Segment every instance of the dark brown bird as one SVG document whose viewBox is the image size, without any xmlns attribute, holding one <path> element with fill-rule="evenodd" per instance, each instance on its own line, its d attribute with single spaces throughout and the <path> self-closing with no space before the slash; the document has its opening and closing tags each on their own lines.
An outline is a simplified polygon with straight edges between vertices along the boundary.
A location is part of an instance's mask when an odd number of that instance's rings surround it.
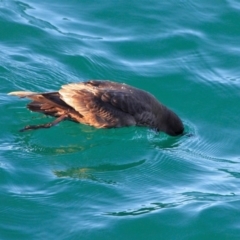
<svg viewBox="0 0 240 240">
<path fill-rule="evenodd" d="M 130 126 L 134 125 L 139 126 L 145 126 L 156 130 L 164 132 L 172 136 L 182 135 L 184 130 L 183 124 L 179 117 L 172 111 L 158 101 L 154 96 L 147 92 L 128 85 L 109 81 L 92 80 L 86 82 L 74 83 L 63 85 L 59 91 L 53 92 L 39 93 L 22 91 L 12 92 L 8 94 L 24 98 L 26 97 L 32 100 L 26 107 L 32 111 L 37 112 L 56 117 L 55 121 L 45 124 L 25 126 L 22 131 L 41 128 L 49 128 L 66 119 L 100 128 L 106 128 Z"/>
</svg>

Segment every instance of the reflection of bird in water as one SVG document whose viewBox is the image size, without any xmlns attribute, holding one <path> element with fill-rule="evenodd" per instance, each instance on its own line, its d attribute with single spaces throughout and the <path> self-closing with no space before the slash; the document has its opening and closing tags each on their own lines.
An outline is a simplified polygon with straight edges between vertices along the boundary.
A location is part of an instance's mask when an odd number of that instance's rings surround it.
<svg viewBox="0 0 240 240">
<path fill-rule="evenodd" d="M 130 126 L 134 125 L 139 126 L 144 126 L 152 128 L 158 131 L 162 131 L 172 136 L 182 135 L 184 128 L 182 122 L 178 116 L 172 111 L 158 101 L 154 96 L 147 92 L 128 85 L 109 81 L 101 81 L 94 80 L 86 82 L 74 83 L 65 85 L 58 91 L 54 92 L 38 93 L 22 91 L 8 93 L 10 95 L 14 95 L 22 98 L 26 97 L 32 100 L 27 106 L 31 111 L 38 112 L 55 117 L 56 117 L 55 121 L 45 124 L 25 126 L 22 131 L 41 128 L 49 128 L 66 119 L 100 128 L 106 128 Z"/>
<path fill-rule="evenodd" d="M 83 179 L 89 179 L 94 181 L 103 182 L 110 184 L 112 184 L 117 183 L 111 180 L 105 180 L 101 178 L 98 175 L 98 173 L 103 173 L 113 171 L 120 171 L 125 170 L 139 166 L 145 163 L 145 160 L 140 160 L 140 161 L 117 165 L 107 164 L 100 165 L 96 166 L 86 167 L 75 167 L 64 170 L 54 170 L 53 173 L 58 177 L 67 177 Z"/>
</svg>

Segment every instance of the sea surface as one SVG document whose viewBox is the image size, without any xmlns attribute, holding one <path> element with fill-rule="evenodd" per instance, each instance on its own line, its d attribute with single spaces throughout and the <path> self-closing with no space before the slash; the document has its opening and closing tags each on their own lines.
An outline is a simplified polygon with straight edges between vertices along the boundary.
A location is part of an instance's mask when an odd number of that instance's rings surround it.
<svg viewBox="0 0 240 240">
<path fill-rule="evenodd" d="M 240 240 L 240 2 L 236 0 L 161 0 L 102 1 L 70 0 L 25 0 L 21 1 L 0 0 L 0 186 L 0 239 L 53 239 L 120 240 L 125 239 L 155 240 L 163 239 Z M 180 116 L 184 123 L 188 136 L 172 137 L 146 128 L 134 127 L 115 129 L 98 129 L 66 120 L 53 128 L 33 131 L 19 132 L 25 125 L 49 122 L 53 119 L 28 111 L 25 106 L 30 101 L 7 95 L 10 91 L 25 90 L 41 92 L 58 90 L 65 83 L 86 81 L 90 79 L 103 79 L 129 84 L 149 92 Z"/>
</svg>

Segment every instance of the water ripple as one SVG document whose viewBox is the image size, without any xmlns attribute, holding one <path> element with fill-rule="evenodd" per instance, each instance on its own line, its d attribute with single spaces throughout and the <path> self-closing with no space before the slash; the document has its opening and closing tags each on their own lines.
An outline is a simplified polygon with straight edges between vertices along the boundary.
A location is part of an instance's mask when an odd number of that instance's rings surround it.
<svg viewBox="0 0 240 240">
<path fill-rule="evenodd" d="M 146 214 L 162 209 L 171 208 L 176 207 L 178 205 L 175 203 L 152 203 L 148 206 L 145 206 L 135 210 L 131 209 L 125 211 L 115 212 L 108 212 L 103 214 L 106 215 L 120 217 L 131 216 L 135 216 L 139 215 Z"/>
<path fill-rule="evenodd" d="M 163 239 L 208 239 L 210 235 L 217 239 L 239 239 L 240 168 L 239 137 L 239 90 L 240 86 L 239 59 L 240 48 L 239 3 L 235 0 L 222 1 L 217 4 L 210 1 L 132 1 L 104 1 L 100 2 L 68 1 L 2 0 L 0 4 L 1 13 L 0 72 L 0 118 L 2 124 L 0 134 L 0 172 L 1 202 L 0 227 L 1 237 L 5 239 L 55 239 L 60 236 L 67 239 L 103 239 L 107 237 L 113 239 L 158 239 L 160 232 Z M 191 137 L 183 136 L 175 138 L 143 128 L 97 129 L 66 121 L 49 130 L 21 133 L 17 132 L 23 125 L 49 121 L 25 109 L 26 100 L 20 101 L 5 94 L 12 90 L 48 91 L 55 90 L 65 83 L 81 81 L 95 78 L 128 83 L 149 91 L 178 114 L 183 119 L 186 132 L 191 133 Z"/>
</svg>

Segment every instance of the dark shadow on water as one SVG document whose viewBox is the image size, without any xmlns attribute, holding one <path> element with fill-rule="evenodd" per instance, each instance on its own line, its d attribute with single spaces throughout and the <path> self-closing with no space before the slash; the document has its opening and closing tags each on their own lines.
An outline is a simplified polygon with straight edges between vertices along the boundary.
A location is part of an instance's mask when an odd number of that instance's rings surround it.
<svg viewBox="0 0 240 240">
<path fill-rule="evenodd" d="M 36 144 L 31 142 L 31 138 L 29 136 L 25 135 L 17 138 L 18 145 L 22 148 L 24 147 L 24 149 L 23 150 L 27 152 L 33 152 L 37 154 L 46 155 L 56 155 L 73 153 L 80 152 L 85 151 L 83 150 L 87 149 L 79 144 L 73 144 L 66 146 L 50 147 L 39 144 Z M 94 146 L 90 145 L 89 148 Z"/>
<path fill-rule="evenodd" d="M 210 202 L 225 201 L 231 200 L 233 197 L 235 200 L 235 195 L 234 193 L 230 194 L 219 194 L 208 192 L 186 192 L 182 193 L 183 196 L 187 196 L 189 199 L 196 201 Z"/>
<path fill-rule="evenodd" d="M 240 172 L 230 171 L 226 169 L 220 169 L 218 170 L 226 173 L 229 174 L 235 178 L 240 178 Z"/>
<path fill-rule="evenodd" d="M 112 171 L 119 171 L 126 170 L 131 168 L 136 167 L 144 163 L 145 161 L 146 160 L 142 160 L 137 162 L 127 164 L 117 165 L 107 164 L 101 165 L 94 167 L 89 167 L 77 168 L 77 167 L 66 169 L 68 170 L 56 170 L 52 172 L 58 177 L 68 177 L 72 178 L 83 179 L 100 182 L 100 183 L 115 184 L 117 183 L 114 181 L 108 180 L 104 180 L 97 176 L 95 176 L 99 173 L 102 173 Z"/>
<path fill-rule="evenodd" d="M 86 146 L 81 145 L 81 143 L 77 144 L 69 144 L 69 143 L 64 146 L 61 144 L 63 146 L 48 146 L 36 143 L 33 143 L 33 130 L 25 133 L 21 133 L 17 132 L 15 135 L 15 145 L 19 146 L 19 148 L 23 151 L 28 152 L 32 152 L 37 154 L 46 155 L 55 155 L 68 154 L 80 152 L 86 150 Z M 94 147 L 94 144 L 89 144 L 88 148 Z M 44 132 L 43 135 L 44 137 Z"/>
<path fill-rule="evenodd" d="M 234 193 L 226 195 L 224 195 L 213 193 L 192 192 L 185 192 L 180 194 L 184 197 L 180 200 L 175 202 L 165 203 L 152 203 L 148 205 L 150 206 L 143 206 L 139 208 L 135 209 L 130 209 L 122 211 L 115 211 L 103 213 L 103 215 L 114 216 L 119 217 L 134 216 L 151 213 L 155 211 L 160 211 L 158 210 L 177 207 L 183 205 L 194 202 L 202 202 L 205 204 L 209 204 L 218 202 L 222 202 L 231 201 L 236 199 L 236 195 Z"/>
<path fill-rule="evenodd" d="M 43 146 L 36 144 L 30 144 L 32 145 L 27 145 L 26 147 L 28 150 L 29 151 L 44 155 L 53 155 L 58 154 L 56 155 L 63 154 L 67 154 L 71 153 L 80 152 L 86 149 L 82 146 L 76 145 L 72 145 L 64 147 L 65 146 L 55 147 L 49 147 Z"/>
<path fill-rule="evenodd" d="M 125 211 L 113 212 L 108 212 L 103 215 L 105 215 L 121 217 L 128 216 L 135 216 L 150 213 L 157 210 L 162 209 L 170 208 L 178 206 L 178 204 L 176 203 L 151 203 L 151 205 L 150 206 L 142 207 L 138 209 L 132 210 L 130 209 Z"/>
<path fill-rule="evenodd" d="M 99 177 L 92 175 L 94 174 L 89 173 L 89 170 L 84 168 L 74 168 L 64 171 L 53 171 L 54 174 L 58 177 L 65 177 L 76 178 L 80 180 L 88 180 L 100 183 L 109 184 L 113 185 L 117 184 L 117 182 L 112 180 L 106 180 Z"/>
</svg>

